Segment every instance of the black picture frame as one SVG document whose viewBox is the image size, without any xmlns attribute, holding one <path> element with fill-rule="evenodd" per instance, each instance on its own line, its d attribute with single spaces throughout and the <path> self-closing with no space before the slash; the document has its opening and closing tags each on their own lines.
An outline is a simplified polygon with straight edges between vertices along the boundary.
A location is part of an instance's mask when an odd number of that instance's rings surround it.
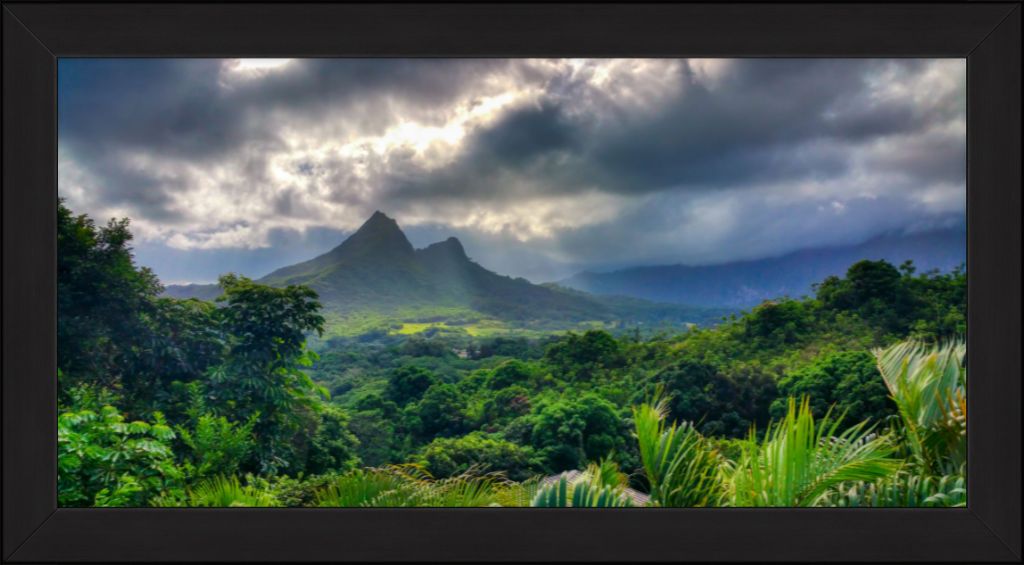
<svg viewBox="0 0 1024 565">
<path fill-rule="evenodd" d="M 8 2 L 3 4 L 2 345 L 3 558 L 5 562 L 130 561 L 951 561 L 1021 561 L 1021 5 L 1015 2 L 879 4 L 444 4 L 90 3 Z M 968 73 L 969 472 L 967 509 L 650 509 L 646 510 L 530 509 L 67 509 L 56 505 L 56 73 L 58 57 L 281 56 L 566 56 L 965 57 Z"/>
</svg>

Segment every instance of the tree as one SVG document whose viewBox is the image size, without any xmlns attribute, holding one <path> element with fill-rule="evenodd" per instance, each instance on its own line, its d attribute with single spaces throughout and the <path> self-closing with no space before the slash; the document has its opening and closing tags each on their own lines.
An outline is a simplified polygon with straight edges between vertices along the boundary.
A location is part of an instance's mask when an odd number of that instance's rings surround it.
<svg viewBox="0 0 1024 565">
<path fill-rule="evenodd" d="M 259 470 L 273 474 L 281 467 L 301 468 L 310 436 L 315 432 L 320 397 L 327 397 L 327 391 L 316 383 L 301 369 L 311 366 L 317 355 L 305 348 L 305 337 L 308 332 L 322 333 L 324 323 L 316 293 L 307 287 L 295 286 L 276 288 L 258 284 L 245 277 L 226 275 L 219 278 L 224 295 L 217 300 L 225 305 L 216 311 L 220 322 L 228 337 L 227 355 L 223 363 L 211 370 L 211 398 L 217 401 L 213 408 L 229 411 L 242 420 L 256 415 L 258 419 L 254 432 L 258 440 L 256 453 Z"/>
<path fill-rule="evenodd" d="M 656 375 L 653 379 L 657 386 L 661 386 L 668 395 L 667 406 L 671 419 L 690 423 L 704 435 L 713 436 L 744 437 L 752 424 L 767 424 L 767 406 L 776 394 L 773 378 L 755 369 L 734 369 L 734 375 L 723 374 L 716 365 L 691 358 L 683 358 Z"/>
<path fill-rule="evenodd" d="M 130 387 L 135 383 L 123 376 L 133 373 L 134 366 L 127 357 L 134 347 L 144 342 L 151 333 L 143 317 L 153 311 L 153 300 L 162 289 L 155 275 L 148 269 L 135 267 L 130 244 L 132 237 L 127 219 L 111 220 L 103 227 L 97 227 L 92 219 L 85 215 L 75 216 L 60 200 L 57 209 L 58 363 L 68 385 L 85 382 L 113 387 L 126 384 Z"/>
<path fill-rule="evenodd" d="M 392 371 L 389 377 L 386 392 L 387 398 L 402 406 L 419 399 L 438 379 L 434 373 L 426 369 L 416 366 L 405 366 Z"/>
<path fill-rule="evenodd" d="M 621 344 L 607 332 L 600 330 L 589 330 L 581 335 L 570 332 L 565 338 L 550 345 L 545 354 L 545 359 L 558 370 L 560 374 L 569 379 L 586 381 L 591 380 L 600 370 L 623 367 L 626 361 Z"/>
<path fill-rule="evenodd" d="M 397 461 L 403 461 L 408 451 L 406 444 L 407 437 L 403 437 L 404 431 L 399 423 L 376 410 L 352 412 L 349 417 L 348 428 L 358 441 L 355 447 L 356 454 L 363 465 L 370 467 L 375 467 Z"/>
<path fill-rule="evenodd" d="M 599 460 L 614 452 L 624 451 L 628 438 L 628 428 L 611 403 L 593 394 L 586 394 L 579 398 L 559 400 L 545 404 L 532 417 L 531 444 L 540 451 L 550 471 L 556 472 L 581 468 L 586 462 Z"/>
<path fill-rule="evenodd" d="M 512 480 L 521 481 L 537 474 L 540 469 L 540 463 L 532 449 L 504 440 L 489 437 L 480 432 L 476 432 L 457 438 L 439 438 L 434 440 L 424 449 L 420 459 L 426 470 L 436 477 L 451 477 L 475 469 L 486 472 L 502 471 Z"/>
<path fill-rule="evenodd" d="M 437 383 L 430 386 L 417 405 L 417 409 L 420 425 L 420 437 L 428 440 L 438 436 L 448 437 L 464 433 L 466 425 L 466 418 L 464 414 L 466 400 L 454 385 L 442 383 Z"/>
<path fill-rule="evenodd" d="M 346 413 L 338 407 L 328 405 L 319 414 L 319 420 L 308 451 L 305 471 L 312 474 L 345 472 L 354 469 L 360 462 L 357 452 L 359 441 L 349 428 L 349 419 Z"/>
<path fill-rule="evenodd" d="M 159 298 L 152 301 L 150 309 L 145 315 L 146 331 L 137 337 L 135 346 L 124 353 L 130 370 L 122 385 L 135 411 L 144 412 L 160 409 L 173 419 L 181 415 L 176 404 L 182 400 L 179 394 L 180 386 L 206 381 L 206 372 L 223 361 L 227 343 L 217 318 L 216 304 L 193 299 L 183 300 L 168 298 Z"/>
<path fill-rule="evenodd" d="M 787 409 L 786 397 L 808 397 L 814 417 L 821 418 L 831 407 L 838 414 L 844 414 L 847 422 L 858 422 L 869 420 L 879 423 L 888 417 L 896 414 L 896 407 L 889 397 L 884 381 L 876 366 L 875 358 L 867 351 L 852 351 L 826 354 L 816 359 L 810 364 L 785 375 L 777 382 L 782 396 L 771 404 L 771 414 L 775 419 L 785 416 Z"/>
<path fill-rule="evenodd" d="M 757 347 L 764 349 L 774 349 L 793 345 L 799 342 L 810 332 L 813 311 L 809 305 L 802 301 L 787 299 L 774 301 L 766 301 L 752 310 L 745 318 L 745 335 L 752 340 Z"/>
<path fill-rule="evenodd" d="M 857 313 L 863 319 L 887 332 L 899 334 L 906 332 L 916 306 L 913 295 L 908 291 L 904 282 L 904 275 L 893 265 L 883 260 L 875 261 L 864 260 L 853 264 L 847 271 L 845 278 L 829 277 L 818 286 L 817 296 L 826 308 Z"/>
<path fill-rule="evenodd" d="M 527 414 L 531 408 L 531 400 L 529 391 L 522 386 L 514 385 L 502 389 L 496 392 L 484 402 L 482 413 L 483 419 L 486 424 L 491 425 Z"/>
<path fill-rule="evenodd" d="M 516 359 L 512 359 L 503 363 L 494 369 L 486 381 L 487 387 L 493 390 L 498 390 L 506 388 L 510 386 L 528 384 L 532 376 L 532 372 L 530 366 Z"/>
</svg>

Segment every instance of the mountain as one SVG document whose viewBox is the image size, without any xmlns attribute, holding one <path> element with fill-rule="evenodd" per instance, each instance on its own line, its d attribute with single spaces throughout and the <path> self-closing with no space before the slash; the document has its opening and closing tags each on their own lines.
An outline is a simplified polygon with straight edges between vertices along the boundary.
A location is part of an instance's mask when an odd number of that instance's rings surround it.
<svg viewBox="0 0 1024 565">
<path fill-rule="evenodd" d="M 912 234 L 892 234 L 878 237 L 858 245 L 807 249 L 772 258 L 704 266 L 671 265 L 638 267 L 603 273 L 583 272 L 563 280 L 559 284 L 594 294 L 629 296 L 653 301 L 710 307 L 743 308 L 756 305 L 763 300 L 787 295 L 796 297 L 812 293 L 812 285 L 831 275 L 842 275 L 850 265 L 861 260 L 886 260 L 897 265 L 912 259 L 919 271 L 935 269 L 946 271 L 966 262 L 966 232 L 961 229 Z"/>
<path fill-rule="evenodd" d="M 546 327 L 568 327 L 585 322 L 626 323 L 705 323 L 719 318 L 722 312 L 616 297 L 601 297 L 552 285 L 536 285 L 522 278 L 513 278 L 492 272 L 470 259 L 459 241 L 455 237 L 415 250 L 394 219 L 378 211 L 373 214 L 357 231 L 332 250 L 310 260 L 276 270 L 257 281 L 271 286 L 306 285 L 317 291 L 330 323 L 364 327 L 369 322 L 429 321 L 487 319 Z M 212 299 L 220 292 L 216 285 L 172 286 L 165 290 L 166 295 L 181 298 L 192 297 Z"/>
</svg>

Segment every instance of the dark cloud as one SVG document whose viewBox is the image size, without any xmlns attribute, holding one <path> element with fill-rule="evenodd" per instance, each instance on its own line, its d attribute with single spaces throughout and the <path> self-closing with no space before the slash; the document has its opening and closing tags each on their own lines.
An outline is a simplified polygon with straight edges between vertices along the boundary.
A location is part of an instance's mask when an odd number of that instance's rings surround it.
<svg viewBox="0 0 1024 565">
<path fill-rule="evenodd" d="M 962 61 L 749 59 L 726 61 L 618 61 L 394 59 L 301 60 L 271 68 L 240 71 L 237 63 L 218 60 L 62 60 L 59 69 L 61 193 L 87 212 L 131 214 L 140 232 L 140 257 L 165 264 L 196 256 L 190 267 L 153 265 L 170 279 L 211 279 L 218 265 L 249 265 L 253 274 L 289 262 L 303 245 L 320 249 L 320 237 L 348 232 L 375 208 L 387 211 L 418 236 L 457 234 L 484 265 L 536 278 L 554 278 L 569 269 L 611 267 L 640 262 L 713 262 L 778 254 L 811 244 L 855 243 L 883 232 L 962 222 L 965 178 L 965 67 Z"/>
</svg>

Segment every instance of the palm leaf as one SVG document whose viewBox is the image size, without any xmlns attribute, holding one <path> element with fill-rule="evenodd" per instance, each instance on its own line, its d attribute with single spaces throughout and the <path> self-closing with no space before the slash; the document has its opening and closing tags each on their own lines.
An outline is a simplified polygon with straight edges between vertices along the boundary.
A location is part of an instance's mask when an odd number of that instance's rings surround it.
<svg viewBox="0 0 1024 565">
<path fill-rule="evenodd" d="M 829 412 L 816 424 L 807 397 L 798 404 L 790 397 L 786 417 L 770 427 L 763 440 L 759 444 L 753 432 L 739 462 L 726 468 L 730 490 L 730 503 L 735 506 L 818 506 L 830 491 L 842 483 L 853 481 L 870 481 L 891 475 L 900 467 L 900 461 L 890 457 L 893 450 L 888 438 L 875 435 L 861 423 L 840 432 L 841 418 L 833 418 Z"/>
<path fill-rule="evenodd" d="M 667 399 L 659 398 L 660 391 L 651 402 L 643 404 L 633 410 L 636 436 L 645 475 L 650 485 L 651 503 L 658 506 L 687 507 L 714 506 L 724 491 L 720 478 L 719 467 L 722 460 L 690 423 L 666 425 L 667 413 Z"/>
</svg>

